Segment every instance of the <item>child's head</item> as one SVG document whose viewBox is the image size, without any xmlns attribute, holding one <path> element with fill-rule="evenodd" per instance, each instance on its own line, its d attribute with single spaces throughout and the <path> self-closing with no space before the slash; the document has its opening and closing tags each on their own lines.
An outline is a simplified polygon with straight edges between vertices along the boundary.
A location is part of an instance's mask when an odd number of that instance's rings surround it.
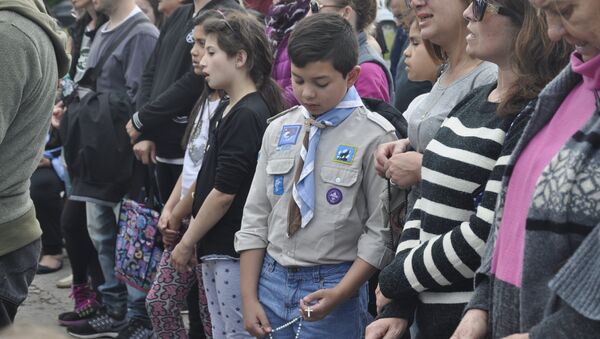
<svg viewBox="0 0 600 339">
<path fill-rule="evenodd" d="M 211 88 L 228 91 L 236 81 L 249 77 L 255 85 L 272 112 L 278 112 L 283 107 L 279 90 L 277 86 L 271 78 L 273 62 L 273 55 L 263 26 L 253 16 L 236 11 L 206 20 L 203 25 L 205 37 L 205 54 L 200 63 L 206 76 L 205 79 Z"/>
<path fill-rule="evenodd" d="M 194 28 L 193 32 L 193 36 L 194 44 L 190 52 L 192 59 L 192 63 L 195 74 L 199 75 L 203 75 L 202 68 L 200 64 L 201 61 L 204 56 L 205 52 L 206 35 L 204 29 L 204 23 L 209 19 L 214 18 L 218 18 L 222 16 L 222 14 L 216 10 L 206 10 L 199 13 L 193 20 Z"/>
<path fill-rule="evenodd" d="M 409 35 L 409 42 L 408 46 L 404 52 L 407 77 L 412 81 L 429 81 L 433 83 L 437 80 L 437 76 L 439 64 L 429 52 L 421 36 L 417 20 L 413 20 L 410 26 Z"/>
<path fill-rule="evenodd" d="M 339 15 L 333 14 L 319 13 L 301 20 L 296 26 L 290 37 L 288 48 L 288 54 L 291 60 L 292 82 L 295 96 L 308 110 L 312 115 L 319 115 L 332 109 L 342 100 L 348 88 L 355 84 L 361 69 L 357 66 L 358 60 L 358 45 L 357 40 L 349 23 Z"/>
<path fill-rule="evenodd" d="M 327 13 L 336 13 L 342 16 L 349 21 L 353 28 L 357 32 L 362 32 L 375 20 L 377 13 L 377 4 L 376 0 L 320 0 L 320 12 Z"/>
</svg>

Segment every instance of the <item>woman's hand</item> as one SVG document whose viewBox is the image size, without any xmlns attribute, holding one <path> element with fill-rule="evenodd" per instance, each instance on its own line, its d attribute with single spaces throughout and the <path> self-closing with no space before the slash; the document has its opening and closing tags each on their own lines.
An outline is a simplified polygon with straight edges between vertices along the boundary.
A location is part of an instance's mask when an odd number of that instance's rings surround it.
<svg viewBox="0 0 600 339">
<path fill-rule="evenodd" d="M 164 207 L 159 219 L 157 227 L 161 234 L 163 243 L 168 247 L 173 246 L 175 242 L 177 234 L 178 234 L 177 230 L 174 230 L 169 227 L 170 223 L 169 221 L 172 216 L 172 211 Z"/>
<path fill-rule="evenodd" d="M 376 171 L 378 175 L 384 178 L 387 178 L 386 175 L 385 165 L 388 161 L 393 155 L 405 152 L 409 144 L 408 138 L 386 143 L 379 145 L 377 149 L 374 154 L 374 162 Z"/>
<path fill-rule="evenodd" d="M 488 317 L 488 312 L 483 310 L 477 309 L 471 309 L 465 313 L 465 314 L 451 338 L 452 339 L 482 339 L 486 337 L 488 324 L 487 325 Z"/>
<path fill-rule="evenodd" d="M 386 162 L 384 167 L 385 173 L 385 177 L 390 179 L 393 184 L 403 189 L 407 189 L 421 181 L 421 171 L 423 154 L 413 151 L 409 152 L 395 154 Z"/>
<path fill-rule="evenodd" d="M 365 339 L 400 339 L 407 329 L 408 325 L 408 321 L 406 319 L 398 318 L 384 318 L 373 321 L 366 329 Z"/>
<path fill-rule="evenodd" d="M 377 314 L 380 314 L 384 306 L 391 302 L 391 299 L 386 298 L 382 293 L 381 294 L 380 288 L 378 284 L 375 291 L 376 300 L 376 304 Z"/>
</svg>

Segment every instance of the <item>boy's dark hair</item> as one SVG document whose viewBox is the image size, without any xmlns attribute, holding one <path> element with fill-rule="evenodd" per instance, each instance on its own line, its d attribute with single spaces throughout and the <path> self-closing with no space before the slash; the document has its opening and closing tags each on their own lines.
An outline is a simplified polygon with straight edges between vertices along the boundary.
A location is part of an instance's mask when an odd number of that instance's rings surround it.
<svg viewBox="0 0 600 339">
<path fill-rule="evenodd" d="M 288 47 L 288 54 L 291 61 L 294 65 L 301 68 L 310 63 L 324 61 L 328 61 L 332 63 L 334 69 L 341 73 L 345 77 L 358 63 L 358 45 L 357 38 L 352 29 L 351 25 L 340 15 L 328 13 L 318 13 L 303 19 L 297 23 L 295 28 L 290 37 Z"/>
</svg>

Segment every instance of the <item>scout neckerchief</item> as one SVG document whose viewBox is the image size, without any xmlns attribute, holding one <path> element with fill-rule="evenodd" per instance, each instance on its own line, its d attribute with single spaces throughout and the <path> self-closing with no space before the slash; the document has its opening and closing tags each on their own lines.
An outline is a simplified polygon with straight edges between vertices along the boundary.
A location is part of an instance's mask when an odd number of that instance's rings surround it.
<svg viewBox="0 0 600 339">
<path fill-rule="evenodd" d="M 292 236 L 300 227 L 303 228 L 310 222 L 314 215 L 315 197 L 315 188 L 314 163 L 321 134 L 323 128 L 332 127 L 336 127 L 346 119 L 357 107 L 363 106 L 362 101 L 354 86 L 349 88 L 346 94 L 339 104 L 333 109 L 315 118 L 313 118 L 306 110 L 302 110 L 305 116 L 305 134 L 301 151 L 301 158 L 295 174 L 292 196 L 289 207 L 288 214 L 288 236 Z"/>
</svg>

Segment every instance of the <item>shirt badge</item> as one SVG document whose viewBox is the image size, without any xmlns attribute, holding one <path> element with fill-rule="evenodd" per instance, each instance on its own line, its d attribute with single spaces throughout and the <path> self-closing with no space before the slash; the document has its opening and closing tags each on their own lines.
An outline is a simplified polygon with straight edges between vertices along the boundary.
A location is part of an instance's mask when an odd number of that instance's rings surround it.
<svg viewBox="0 0 600 339">
<path fill-rule="evenodd" d="M 298 137 L 302 128 L 302 125 L 283 125 L 280 135 L 279 139 L 278 146 L 288 145 L 292 145 L 296 144 Z"/>
<path fill-rule="evenodd" d="M 328 190 L 326 194 L 326 198 L 329 204 L 334 205 L 335 205 L 341 202 L 343 198 L 343 195 L 340 189 L 336 188 L 332 188 Z"/>
<path fill-rule="evenodd" d="M 186 37 L 186 42 L 190 44 L 194 44 L 193 30 L 189 32 Z"/>
<path fill-rule="evenodd" d="M 273 194 L 276 195 L 283 195 L 284 191 L 284 177 L 281 175 L 275 175 L 273 181 Z"/>
<path fill-rule="evenodd" d="M 357 151 L 357 147 L 356 146 L 346 145 L 339 145 L 337 149 L 335 157 L 333 161 L 338 163 L 347 164 L 352 164 L 354 160 Z"/>
</svg>

